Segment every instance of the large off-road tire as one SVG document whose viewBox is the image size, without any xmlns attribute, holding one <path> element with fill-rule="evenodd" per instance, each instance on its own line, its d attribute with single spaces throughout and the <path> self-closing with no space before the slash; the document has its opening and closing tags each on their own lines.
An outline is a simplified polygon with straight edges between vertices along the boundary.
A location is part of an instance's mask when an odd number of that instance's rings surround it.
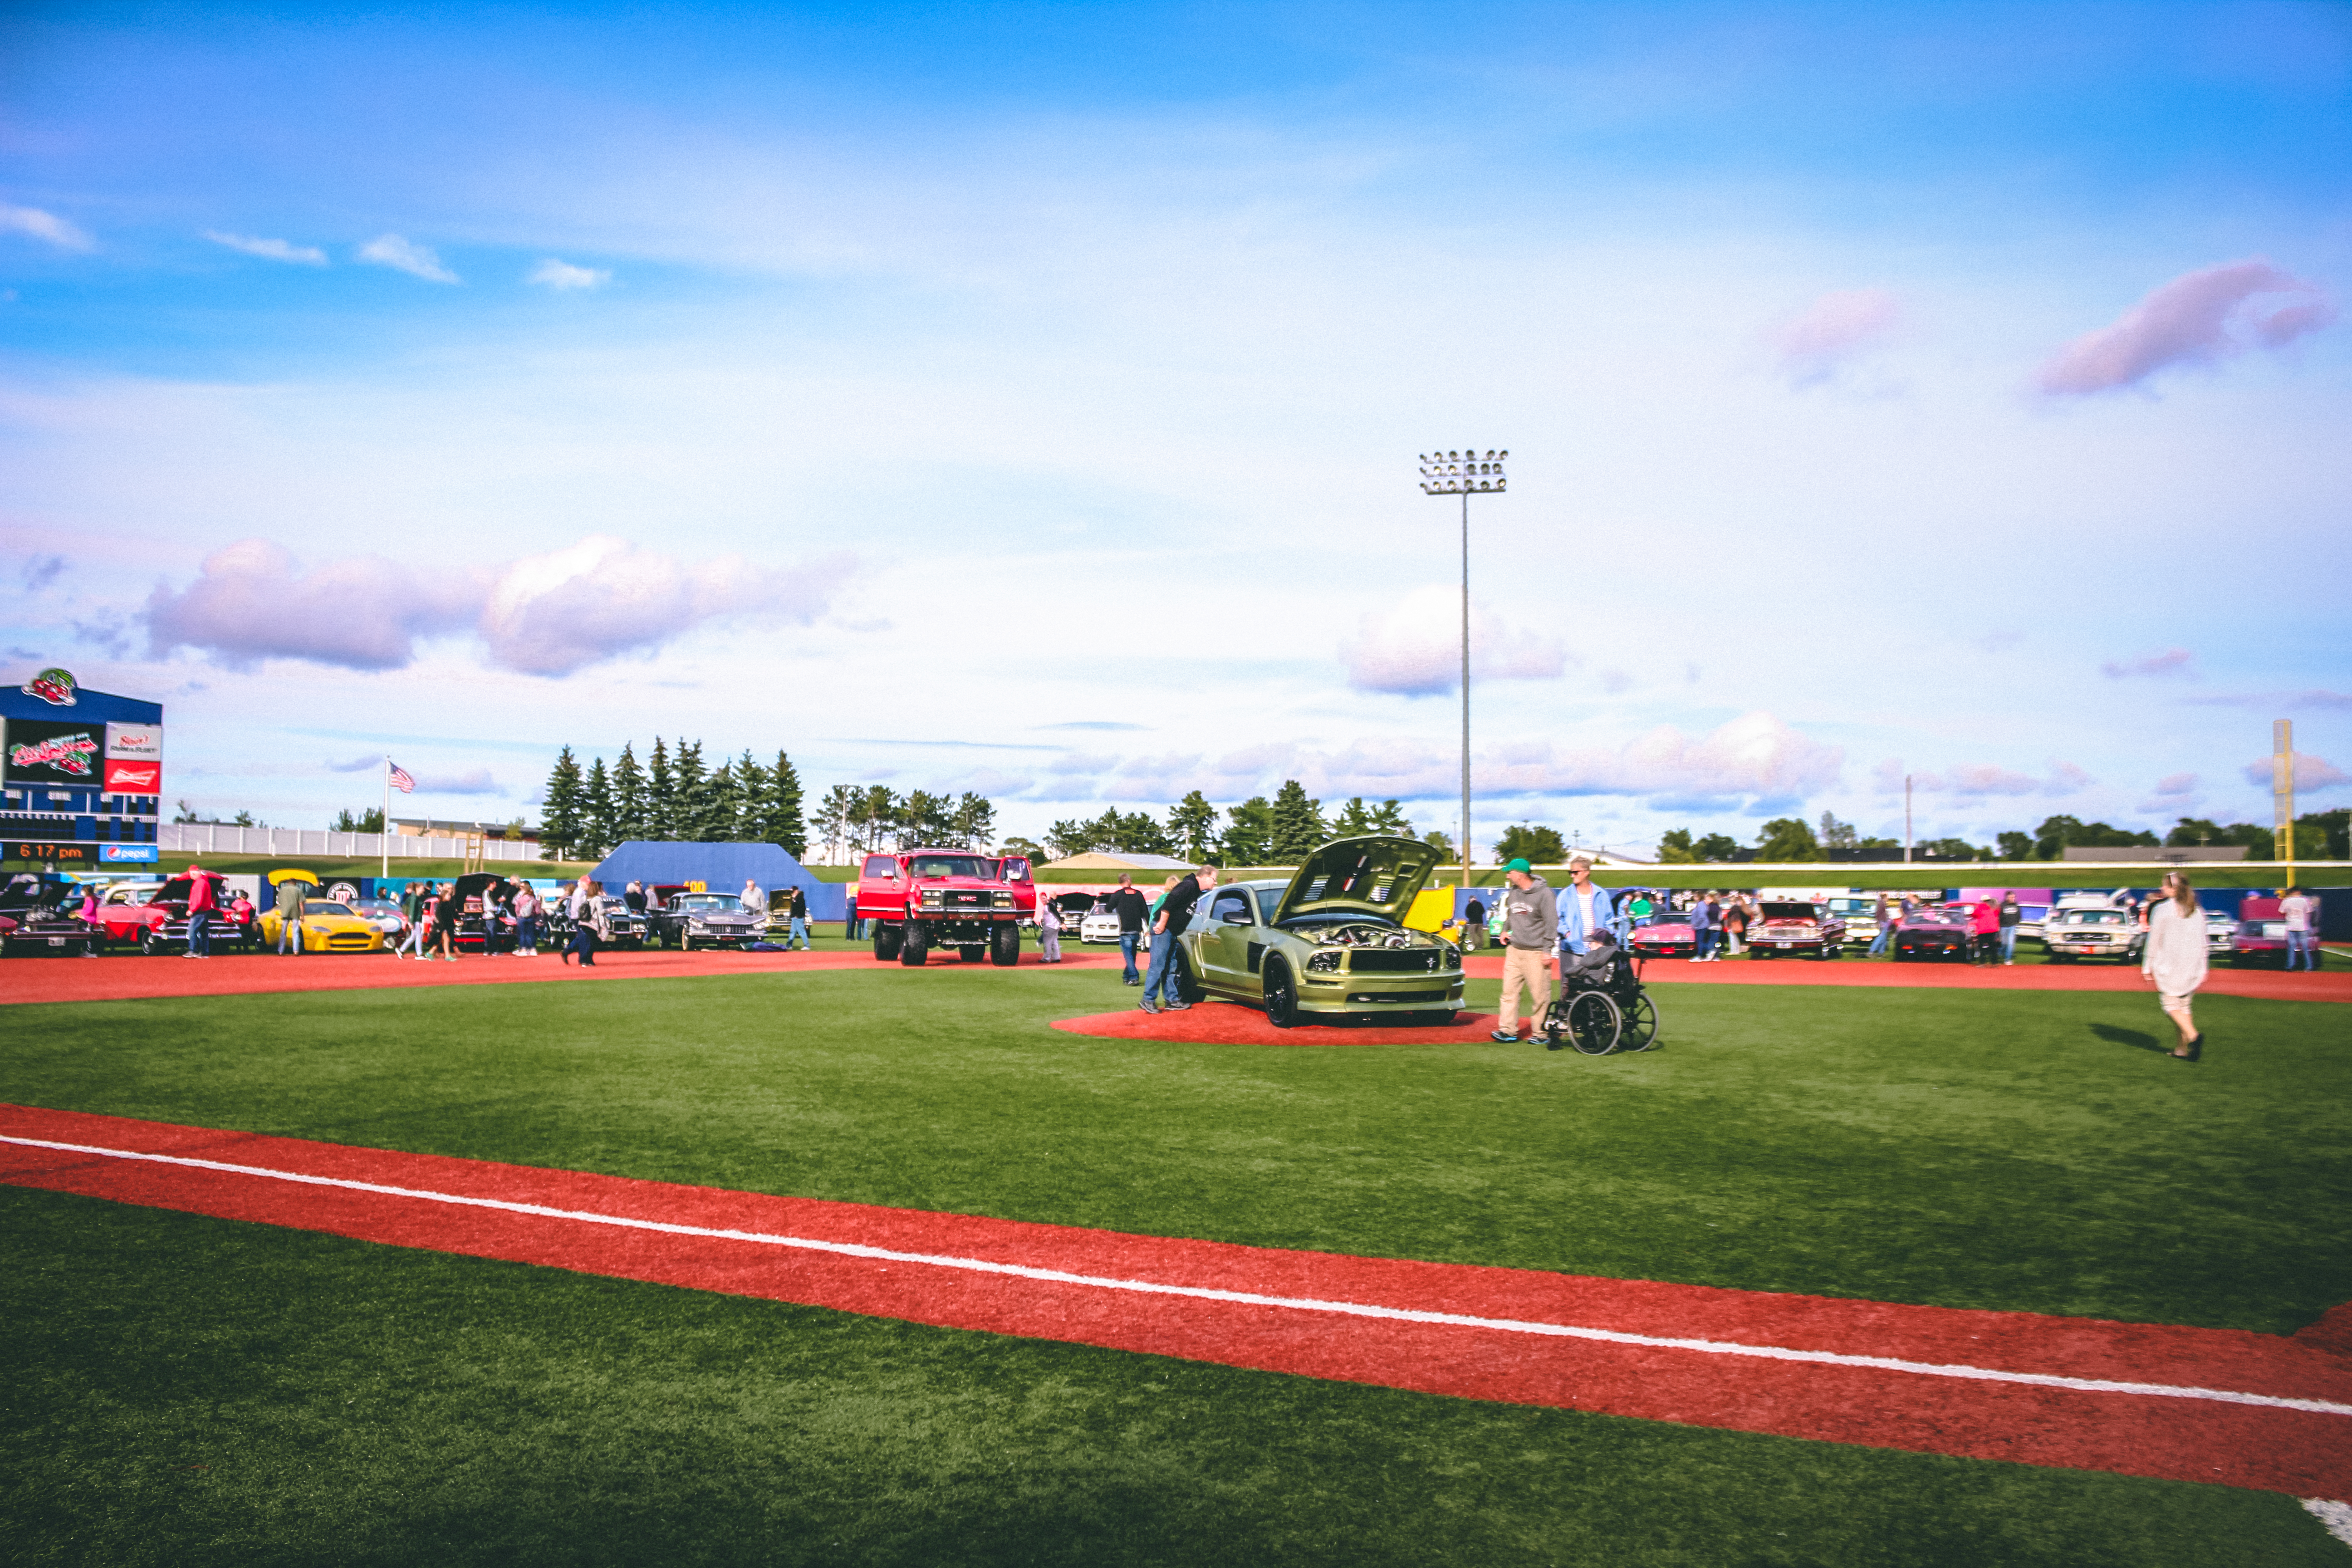
<svg viewBox="0 0 2352 1568">
<path fill-rule="evenodd" d="M 898 959 L 902 966 L 922 966 L 927 963 L 929 946 L 929 930 L 924 922 L 910 921 L 903 927 L 904 934 L 899 949 Z"/>
<path fill-rule="evenodd" d="M 992 963 L 998 966 L 1017 966 L 1021 952 L 1021 933 L 1017 924 L 1008 921 L 998 925 L 992 932 L 989 954 Z"/>
<path fill-rule="evenodd" d="M 877 962 L 888 962 L 898 959 L 904 938 L 904 926 L 877 922 L 875 927 L 873 940 L 874 956 Z"/>
<path fill-rule="evenodd" d="M 1297 984 L 1286 962 L 1277 958 L 1269 958 L 1265 962 L 1262 976 L 1262 994 L 1268 1022 L 1275 1027 L 1286 1029 L 1295 1026 L 1298 1020 Z"/>
</svg>

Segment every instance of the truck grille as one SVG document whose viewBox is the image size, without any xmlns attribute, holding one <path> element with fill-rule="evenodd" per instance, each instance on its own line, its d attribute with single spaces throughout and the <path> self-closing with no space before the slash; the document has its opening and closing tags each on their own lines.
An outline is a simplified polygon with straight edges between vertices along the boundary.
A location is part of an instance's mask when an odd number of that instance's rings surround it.
<svg viewBox="0 0 2352 1568">
<path fill-rule="evenodd" d="M 1354 973 L 1435 973 L 1441 968 L 1441 954 L 1434 949 L 1412 949 L 1401 950 L 1360 949 L 1349 953 L 1349 968 Z"/>
<path fill-rule="evenodd" d="M 1444 1002 L 1448 999 L 1448 993 L 1441 989 L 1406 992 L 1364 993 L 1349 994 L 1346 999 L 1351 1004 L 1370 1004 L 1391 1003 L 1413 1004 Z"/>
</svg>

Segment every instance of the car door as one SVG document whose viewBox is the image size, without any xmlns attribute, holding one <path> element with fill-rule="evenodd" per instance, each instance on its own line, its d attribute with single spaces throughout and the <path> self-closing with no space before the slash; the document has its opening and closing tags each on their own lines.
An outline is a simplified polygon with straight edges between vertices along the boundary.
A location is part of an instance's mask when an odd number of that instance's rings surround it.
<svg viewBox="0 0 2352 1568">
<path fill-rule="evenodd" d="M 1255 901 L 1245 889 L 1217 889 L 1210 903 L 1206 921 L 1195 948 L 1201 957 L 1202 983 L 1213 988 L 1233 993 L 1255 992 L 1256 983 L 1251 961 L 1254 947 L 1262 952 L 1263 934 L 1257 927 Z"/>
</svg>

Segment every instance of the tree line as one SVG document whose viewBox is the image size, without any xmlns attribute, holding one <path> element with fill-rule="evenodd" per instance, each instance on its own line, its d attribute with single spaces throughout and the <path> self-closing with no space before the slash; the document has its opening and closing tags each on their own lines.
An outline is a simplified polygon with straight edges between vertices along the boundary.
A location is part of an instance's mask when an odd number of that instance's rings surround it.
<svg viewBox="0 0 2352 1568">
<path fill-rule="evenodd" d="M 549 777 L 541 809 L 541 854 L 548 859 L 597 859 L 627 840 L 775 843 L 798 858 L 806 853 L 802 784 L 787 754 L 780 749 L 772 767 L 762 764 L 748 748 L 740 757 L 706 766 L 701 742 L 678 742 L 674 751 L 657 735 L 646 762 L 641 766 L 628 742 L 610 769 L 599 755 L 583 773 L 569 745 L 562 749 Z"/>
<path fill-rule="evenodd" d="M 2067 847 L 2129 847 L 2242 846 L 2252 862 L 2276 859 L 2273 829 L 2248 822 L 2221 825 L 2207 819 L 2181 817 L 2161 840 L 2153 832 L 2116 827 L 2104 822 L 2084 822 L 2070 815 L 2053 815 L 2032 831 L 2000 831 L 1992 846 L 1979 846 L 1954 837 L 1914 841 L 1914 854 L 1921 858 L 2018 862 L 2059 860 Z M 1853 826 L 1825 811 L 1818 828 L 1798 817 L 1773 818 L 1761 826 L 1752 851 L 1727 835 L 1716 833 L 1696 837 L 1686 827 L 1669 831 L 1660 838 L 1659 859 L 1675 864 L 1827 861 L 1832 848 L 1899 849 L 1899 839 L 1858 837 Z M 2295 854 L 2304 858 L 2352 858 L 2352 807 L 2298 816 Z"/>
<path fill-rule="evenodd" d="M 1286 780 L 1271 799 L 1255 795 L 1220 813 L 1199 790 L 1190 792 L 1160 818 L 1141 811 L 1124 813 L 1111 807 L 1096 818 L 1055 821 L 1041 844 L 1024 839 L 1007 840 L 1008 850 L 1055 859 L 1093 852 L 1155 854 L 1220 866 L 1297 865 L 1331 839 L 1377 834 L 1414 835 L 1399 799 L 1370 803 L 1353 796 L 1327 816 L 1320 800 L 1308 796 L 1300 781 Z M 1445 855 L 1452 851 L 1443 834 L 1423 836 Z"/>
</svg>

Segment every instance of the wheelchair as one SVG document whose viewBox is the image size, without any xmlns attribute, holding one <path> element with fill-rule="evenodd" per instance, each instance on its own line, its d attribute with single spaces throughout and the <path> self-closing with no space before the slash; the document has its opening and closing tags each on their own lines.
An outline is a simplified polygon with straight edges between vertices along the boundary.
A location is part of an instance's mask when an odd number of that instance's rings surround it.
<svg viewBox="0 0 2352 1568">
<path fill-rule="evenodd" d="M 1623 947 L 1613 947 L 1604 961 L 1591 963 L 1563 952 L 1559 989 L 1538 1025 L 1549 1049 L 1572 1048 L 1588 1057 L 1655 1049 L 1660 1036 L 1657 1007 L 1640 980 L 1640 962 Z"/>
</svg>

